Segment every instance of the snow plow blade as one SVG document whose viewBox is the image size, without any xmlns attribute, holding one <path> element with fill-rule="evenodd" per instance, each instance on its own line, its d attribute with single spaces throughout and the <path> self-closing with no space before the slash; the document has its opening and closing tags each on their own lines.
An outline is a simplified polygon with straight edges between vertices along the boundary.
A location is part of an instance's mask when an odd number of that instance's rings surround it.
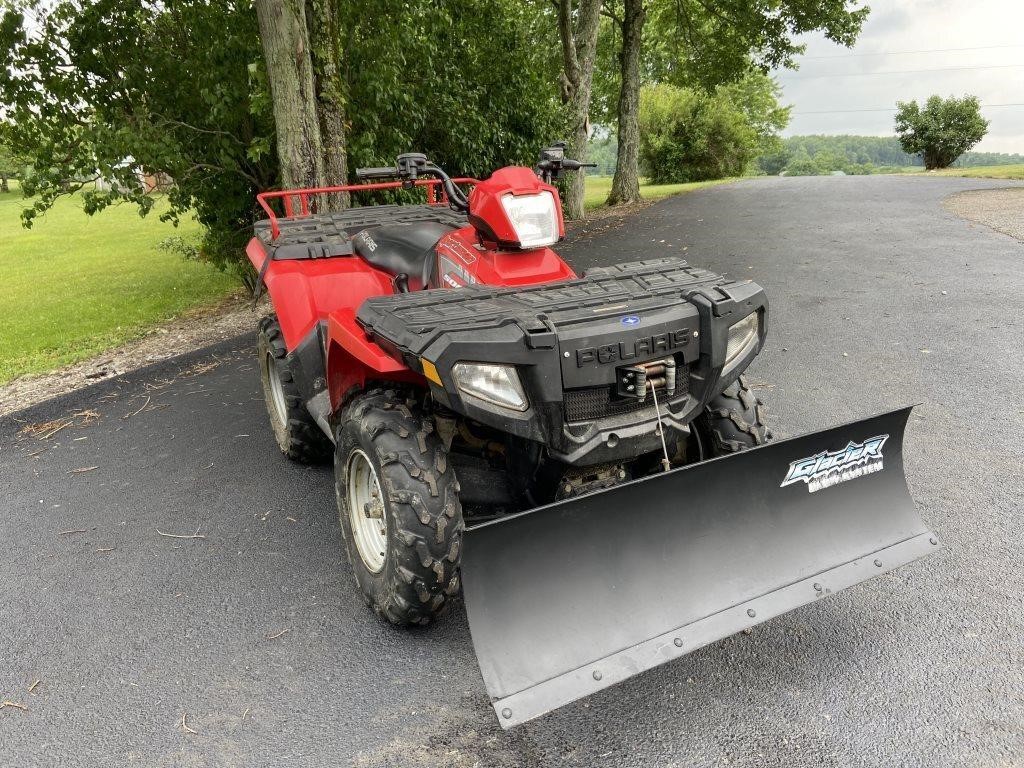
<svg viewBox="0 0 1024 768">
<path fill-rule="evenodd" d="M 910 407 L 864 420 L 645 478 L 603 491 L 471 527 L 465 534 L 462 567 L 465 602 L 475 649 L 491 701 L 502 727 L 517 725 L 735 633 L 938 550 L 938 540 L 918 516 L 903 475 L 902 442 Z"/>
</svg>

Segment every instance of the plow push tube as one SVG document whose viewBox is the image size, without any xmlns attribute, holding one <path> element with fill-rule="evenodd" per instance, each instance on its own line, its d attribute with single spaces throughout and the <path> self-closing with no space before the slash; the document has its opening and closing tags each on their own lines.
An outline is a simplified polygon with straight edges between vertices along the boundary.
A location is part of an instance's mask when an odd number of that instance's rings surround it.
<svg viewBox="0 0 1024 768">
<path fill-rule="evenodd" d="M 462 567 L 464 596 L 474 645 L 488 693 L 503 728 L 519 724 L 742 630 L 938 550 L 938 540 L 921 522 L 907 488 L 902 461 L 902 442 L 910 407 L 860 421 L 764 446 L 472 527 L 465 534 Z"/>
</svg>

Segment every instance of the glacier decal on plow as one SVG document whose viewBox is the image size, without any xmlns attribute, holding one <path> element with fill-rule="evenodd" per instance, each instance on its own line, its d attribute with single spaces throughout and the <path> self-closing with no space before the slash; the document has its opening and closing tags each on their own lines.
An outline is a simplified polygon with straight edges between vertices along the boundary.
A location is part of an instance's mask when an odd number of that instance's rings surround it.
<svg viewBox="0 0 1024 768">
<path fill-rule="evenodd" d="M 869 438 L 859 443 L 850 441 L 846 447 L 835 451 L 823 451 L 814 455 L 791 462 L 787 475 L 779 487 L 784 487 L 800 481 L 804 481 L 810 493 L 859 477 L 883 470 L 883 448 L 890 435 L 886 434 Z"/>
</svg>

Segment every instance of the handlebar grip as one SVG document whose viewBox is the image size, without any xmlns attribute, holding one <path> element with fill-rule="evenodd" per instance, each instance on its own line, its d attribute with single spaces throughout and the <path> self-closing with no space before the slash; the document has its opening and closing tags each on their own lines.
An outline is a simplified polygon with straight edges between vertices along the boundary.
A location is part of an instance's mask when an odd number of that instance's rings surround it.
<svg viewBox="0 0 1024 768">
<path fill-rule="evenodd" d="M 355 173 L 356 177 L 361 180 L 380 179 L 392 179 L 398 176 L 397 168 L 393 167 L 369 167 L 365 168 L 358 168 Z"/>
</svg>

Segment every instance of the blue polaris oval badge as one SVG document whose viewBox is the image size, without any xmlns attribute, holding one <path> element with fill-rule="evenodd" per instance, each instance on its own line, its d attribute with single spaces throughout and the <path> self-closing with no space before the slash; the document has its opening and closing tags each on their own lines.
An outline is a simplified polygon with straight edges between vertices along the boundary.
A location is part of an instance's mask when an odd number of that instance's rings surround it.
<svg viewBox="0 0 1024 768">
<path fill-rule="evenodd" d="M 629 326 L 633 326 L 639 324 L 640 320 L 639 316 L 633 315 L 629 315 L 621 318 L 620 322 L 624 325 Z"/>
</svg>

